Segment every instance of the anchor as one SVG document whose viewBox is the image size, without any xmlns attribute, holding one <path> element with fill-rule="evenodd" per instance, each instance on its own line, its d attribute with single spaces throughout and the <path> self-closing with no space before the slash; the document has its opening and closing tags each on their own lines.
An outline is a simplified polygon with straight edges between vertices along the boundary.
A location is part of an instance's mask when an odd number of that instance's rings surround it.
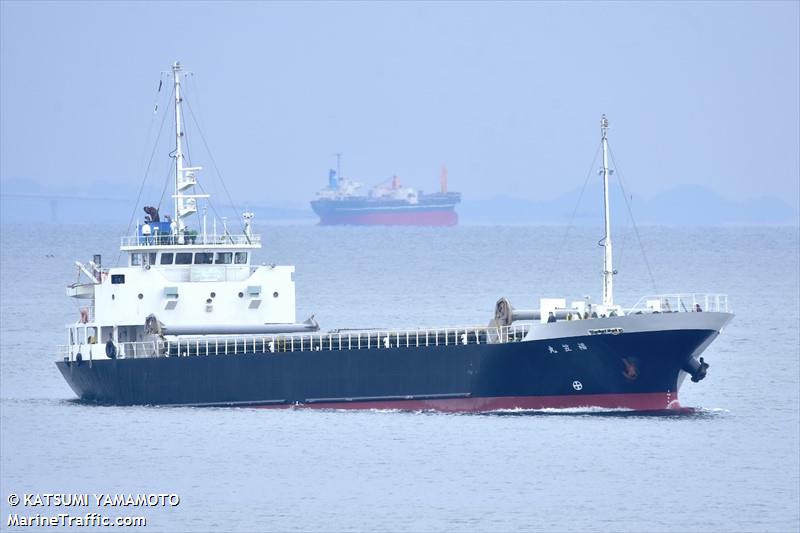
<svg viewBox="0 0 800 533">
<path fill-rule="evenodd" d="M 700 357 L 699 360 L 693 357 L 689 357 L 681 368 L 691 375 L 691 381 L 697 383 L 706 377 L 709 364 L 705 362 L 703 357 Z"/>
</svg>

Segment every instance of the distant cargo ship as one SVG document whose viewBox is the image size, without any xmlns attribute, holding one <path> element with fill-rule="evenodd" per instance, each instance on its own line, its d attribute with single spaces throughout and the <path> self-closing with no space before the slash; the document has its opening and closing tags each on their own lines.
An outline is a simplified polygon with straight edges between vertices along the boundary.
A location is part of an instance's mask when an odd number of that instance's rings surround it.
<svg viewBox="0 0 800 533">
<path fill-rule="evenodd" d="M 319 191 L 315 200 L 311 202 L 312 209 L 320 218 L 320 225 L 405 225 L 428 226 L 452 226 L 458 224 L 458 215 L 455 211 L 455 207 L 461 200 L 461 193 L 447 191 L 447 171 L 443 167 L 441 177 L 441 192 L 427 194 L 410 187 L 402 187 L 398 177 L 394 176 L 389 184 L 381 184 L 370 189 L 366 196 L 357 194 L 361 184 L 341 176 L 334 170 L 330 170 L 328 187 Z"/>
</svg>

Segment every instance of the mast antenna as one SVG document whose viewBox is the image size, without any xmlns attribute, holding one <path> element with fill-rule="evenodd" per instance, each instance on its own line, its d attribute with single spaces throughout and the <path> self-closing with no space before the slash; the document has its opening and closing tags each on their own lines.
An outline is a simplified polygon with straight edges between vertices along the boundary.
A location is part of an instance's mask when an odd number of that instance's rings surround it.
<svg viewBox="0 0 800 533">
<path fill-rule="evenodd" d="M 609 187 L 608 185 L 609 177 L 613 172 L 608 166 L 608 148 L 607 133 L 609 124 L 605 114 L 603 114 L 601 120 L 601 127 L 603 158 L 603 166 L 601 172 L 603 177 L 604 199 L 605 229 L 605 234 L 603 242 L 604 249 L 603 290 L 603 306 L 613 306 L 613 275 L 617 273 L 613 269 L 613 261 L 611 231 L 609 196 Z"/>
<path fill-rule="evenodd" d="M 176 61 L 172 66 L 175 91 L 175 126 L 176 144 L 175 157 L 176 161 L 174 197 L 175 202 L 174 209 L 174 220 L 176 224 L 177 236 L 177 242 L 183 245 L 186 228 L 184 218 L 197 212 L 197 198 L 208 198 L 208 194 L 196 194 L 193 189 L 197 182 L 196 173 L 200 171 L 202 167 L 184 167 L 185 157 L 183 151 L 183 135 L 184 137 L 182 110 L 181 79 L 183 68 L 180 62 Z M 192 189 L 188 195 L 183 192 Z"/>
<path fill-rule="evenodd" d="M 179 194 L 179 186 L 183 173 L 183 163 L 184 157 L 182 147 L 182 127 L 181 104 L 182 101 L 180 89 L 182 66 L 178 60 L 172 65 L 172 69 L 175 91 L 175 107 L 174 105 L 175 117 L 176 151 L 175 152 L 176 165 L 174 195 L 174 217 L 180 241 L 183 242 L 183 237 L 185 225 L 182 219 L 181 209 L 182 199 Z"/>
</svg>

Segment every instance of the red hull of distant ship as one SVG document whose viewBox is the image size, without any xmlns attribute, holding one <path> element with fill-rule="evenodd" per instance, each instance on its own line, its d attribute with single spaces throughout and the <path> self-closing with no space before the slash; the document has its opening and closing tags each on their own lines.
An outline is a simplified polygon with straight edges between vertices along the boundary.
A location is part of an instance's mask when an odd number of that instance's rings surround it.
<svg viewBox="0 0 800 533">
<path fill-rule="evenodd" d="M 311 207 L 320 218 L 320 225 L 389 225 L 412 226 L 454 226 L 459 222 L 455 207 L 460 201 L 460 192 L 442 192 L 442 193 L 420 194 L 414 202 L 400 199 L 353 196 L 336 199 L 318 199 L 311 202 Z"/>
<path fill-rule="evenodd" d="M 374 212 L 359 214 L 331 214 L 320 218 L 320 225 L 396 225 L 419 226 L 455 226 L 458 222 L 458 214 L 454 211 L 424 211 L 420 212 Z"/>
</svg>

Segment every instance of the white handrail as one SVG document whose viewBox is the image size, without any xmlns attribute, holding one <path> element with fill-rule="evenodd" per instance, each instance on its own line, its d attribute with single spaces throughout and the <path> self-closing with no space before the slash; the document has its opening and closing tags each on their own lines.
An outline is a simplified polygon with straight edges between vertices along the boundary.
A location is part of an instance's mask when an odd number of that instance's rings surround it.
<svg viewBox="0 0 800 533">
<path fill-rule="evenodd" d="M 190 244 L 206 246 L 228 246 L 257 245 L 261 243 L 261 236 L 257 234 L 246 235 L 244 234 L 217 234 L 207 235 L 204 240 L 202 233 L 195 236 L 184 235 L 184 240 L 183 245 Z M 127 247 L 177 246 L 182 244 L 178 242 L 178 236 L 171 234 L 164 235 L 130 235 L 121 237 L 121 246 Z"/>
<path fill-rule="evenodd" d="M 432 329 L 368 330 L 350 330 L 322 333 L 275 334 L 271 335 L 179 337 L 154 341 L 116 343 L 118 359 L 169 356 L 238 355 L 258 353 L 266 354 L 311 351 L 372 350 L 421 348 L 444 346 L 453 347 L 480 344 L 518 342 L 524 339 L 532 324 L 513 324 L 505 327 L 466 326 Z M 57 347 L 59 355 L 73 359 L 72 353 L 77 346 L 62 346 Z"/>
<path fill-rule="evenodd" d="M 627 312 L 628 314 L 638 312 L 728 312 L 728 294 L 716 293 L 673 293 L 642 296 Z"/>
</svg>

